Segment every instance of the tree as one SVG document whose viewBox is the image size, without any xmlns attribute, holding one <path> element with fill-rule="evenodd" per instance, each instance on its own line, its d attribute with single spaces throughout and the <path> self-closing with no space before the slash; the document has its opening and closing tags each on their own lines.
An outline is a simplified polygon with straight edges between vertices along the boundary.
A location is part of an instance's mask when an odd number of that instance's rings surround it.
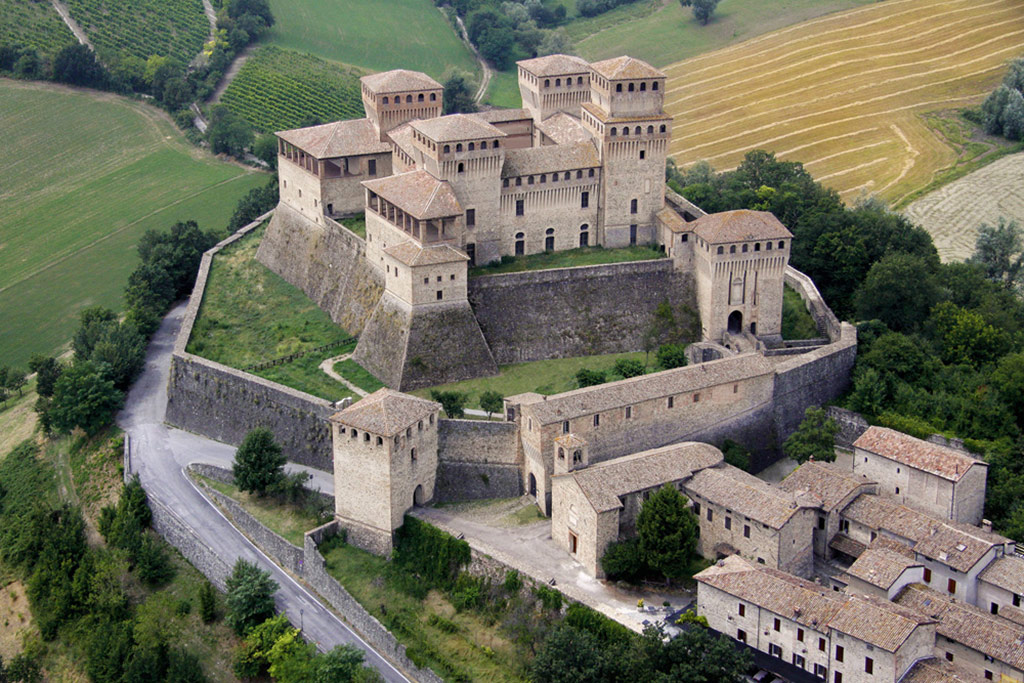
<svg viewBox="0 0 1024 683">
<path fill-rule="evenodd" d="M 102 88 L 107 83 L 107 75 L 105 70 L 89 47 L 76 42 L 66 46 L 59 51 L 54 59 L 53 66 L 53 80 L 73 85 Z"/>
<path fill-rule="evenodd" d="M 27 372 L 21 368 L 4 368 L 6 371 L 6 377 L 3 383 L 5 388 L 11 392 L 17 391 L 19 396 L 22 396 L 23 387 L 27 384 Z"/>
<path fill-rule="evenodd" d="M 554 30 L 546 31 L 542 40 L 537 49 L 537 56 L 544 56 L 556 54 L 572 54 L 573 50 L 572 43 L 564 29 L 559 28 Z M 565 7 L 560 5 L 556 8 L 564 11 Z"/>
<path fill-rule="evenodd" d="M 601 568 L 610 579 L 623 579 L 632 583 L 636 583 L 647 573 L 648 569 L 640 545 L 639 537 L 621 541 L 611 542 L 601 558 Z"/>
<path fill-rule="evenodd" d="M 279 585 L 271 578 L 269 572 L 262 570 L 254 564 L 240 558 L 236 561 L 231 575 L 227 580 L 227 589 L 228 623 L 238 635 L 243 636 L 247 634 L 256 626 L 274 615 L 274 603 L 273 596 Z"/>
<path fill-rule="evenodd" d="M 741 444 L 730 439 L 726 439 L 723 443 L 722 448 L 723 455 L 726 463 L 745 471 L 750 471 L 750 464 L 751 454 L 749 450 Z"/>
<path fill-rule="evenodd" d="M 273 170 L 277 169 L 278 145 L 276 136 L 271 133 L 265 133 L 256 137 L 253 146 L 253 154 L 265 163 Z"/>
<path fill-rule="evenodd" d="M 698 529 L 698 521 L 687 505 L 687 499 L 669 483 L 650 496 L 643 505 L 637 519 L 637 527 L 643 558 L 646 564 L 670 580 L 684 577 L 696 546 Z"/>
<path fill-rule="evenodd" d="M 259 427 L 250 431 L 243 440 L 236 453 L 232 469 L 235 483 L 240 490 L 253 493 L 259 496 L 264 496 L 278 487 L 284 479 L 284 467 L 286 460 L 281 448 L 274 440 L 273 433 L 267 428 Z"/>
<path fill-rule="evenodd" d="M 219 105 L 212 108 L 210 115 L 210 121 L 207 133 L 207 137 L 212 150 L 216 154 L 227 154 L 237 157 L 242 157 L 246 149 L 252 144 L 254 136 L 251 126 L 241 117 L 224 105 Z"/>
<path fill-rule="evenodd" d="M 606 372 L 582 368 L 576 372 L 575 377 L 577 383 L 580 388 L 602 384 L 607 381 Z"/>
<path fill-rule="evenodd" d="M 85 308 L 80 314 L 80 323 L 72 340 L 72 345 L 76 358 L 80 360 L 88 360 L 91 356 L 95 343 L 107 330 L 112 325 L 116 325 L 117 317 L 115 313 L 109 309 L 99 306 Z"/>
<path fill-rule="evenodd" d="M 975 253 L 968 261 L 982 265 L 987 277 L 1002 284 L 1006 289 L 1012 289 L 1020 285 L 1024 272 L 1024 232 L 1015 220 L 1008 221 L 1001 216 L 994 227 L 984 223 L 979 226 Z"/>
<path fill-rule="evenodd" d="M 199 606 L 199 614 L 203 623 L 208 624 L 213 622 L 216 618 L 216 601 L 215 590 L 211 582 L 205 581 L 200 587 L 198 596 Z"/>
<path fill-rule="evenodd" d="M 446 415 L 450 419 L 461 419 L 464 415 L 464 410 L 465 406 L 468 401 L 468 394 L 457 391 L 443 391 L 431 390 L 431 398 L 435 401 L 440 402 Z"/>
<path fill-rule="evenodd" d="M 118 389 L 126 391 L 143 367 L 145 358 L 146 340 L 131 322 L 112 324 L 104 327 L 100 337 L 96 341 L 89 359 L 103 368 L 105 376 L 111 380 Z"/>
<path fill-rule="evenodd" d="M 35 354 L 30 359 L 28 364 L 30 371 L 36 373 L 36 390 L 40 397 L 52 397 L 54 386 L 62 371 L 62 367 L 56 358 L 39 354 Z"/>
<path fill-rule="evenodd" d="M 879 319 L 891 329 L 897 331 L 912 331 L 920 327 L 937 301 L 940 295 L 932 269 L 924 259 L 910 254 L 897 252 L 886 256 L 872 266 L 854 298 L 860 319 Z"/>
<path fill-rule="evenodd" d="M 783 450 L 786 455 L 800 463 L 804 462 L 812 458 L 816 460 L 830 462 L 835 460 L 835 436 L 838 432 L 839 428 L 835 421 L 828 417 L 827 413 L 823 408 L 811 406 L 806 409 L 804 419 L 795 431 L 786 440 L 783 445 Z"/>
<path fill-rule="evenodd" d="M 452 71 L 444 81 L 443 102 L 443 114 L 476 112 L 477 108 L 471 88 L 468 75 L 460 71 Z"/>
<path fill-rule="evenodd" d="M 752 664 L 750 652 L 736 648 L 731 638 L 725 635 L 714 635 L 699 623 L 692 623 L 679 635 L 673 638 L 656 650 L 651 664 L 657 673 L 652 680 L 658 683 L 703 683 L 711 680 L 717 683 L 741 683 L 747 679 L 746 675 Z"/>
<path fill-rule="evenodd" d="M 103 373 L 99 367 L 91 362 L 75 362 L 69 369 L 65 370 L 55 384 L 52 400 L 47 411 L 48 418 L 52 428 L 59 432 L 66 433 L 77 427 L 82 429 L 88 434 L 94 434 L 112 421 L 115 414 L 123 404 L 123 395 Z"/>
<path fill-rule="evenodd" d="M 1017 90 L 1011 90 L 1001 116 L 1003 129 L 1003 134 L 1007 139 L 1017 141 L 1024 139 L 1024 94 Z"/>
<path fill-rule="evenodd" d="M 657 355 L 658 365 L 664 369 L 670 369 L 687 366 L 686 344 L 663 344 L 658 348 Z"/>
<path fill-rule="evenodd" d="M 313 665 L 313 674 L 311 680 L 315 683 L 331 683 L 356 680 L 356 676 L 360 674 L 363 664 L 364 655 L 362 651 L 352 645 L 339 645 L 323 655 L 316 658 Z"/>
<path fill-rule="evenodd" d="M 504 407 L 503 397 L 498 391 L 489 390 L 482 393 L 480 399 L 480 406 L 488 415 L 488 420 L 493 413 L 498 413 L 502 412 Z"/>
<path fill-rule="evenodd" d="M 1018 426 L 1024 428 L 1024 351 L 1005 355 L 999 361 L 991 376 L 991 383 L 1008 406 L 1014 413 Z"/>
<path fill-rule="evenodd" d="M 597 638 L 588 631 L 561 624 L 546 638 L 532 665 L 532 680 L 536 683 L 574 683 L 595 682 L 608 680 L 604 674 L 605 658 Z"/>
<path fill-rule="evenodd" d="M 706 25 L 711 19 L 718 4 L 719 0 L 691 0 L 693 15 L 702 25 Z"/>
<path fill-rule="evenodd" d="M 615 362 L 614 368 L 614 372 L 625 378 L 637 377 L 645 374 L 646 370 L 644 363 L 638 360 L 628 359 L 620 359 Z"/>
</svg>

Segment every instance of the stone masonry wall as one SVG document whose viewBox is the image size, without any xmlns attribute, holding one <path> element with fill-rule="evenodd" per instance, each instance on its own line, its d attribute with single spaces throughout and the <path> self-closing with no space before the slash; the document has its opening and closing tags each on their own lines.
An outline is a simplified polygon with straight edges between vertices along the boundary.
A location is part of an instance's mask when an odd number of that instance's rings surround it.
<svg viewBox="0 0 1024 683">
<path fill-rule="evenodd" d="M 148 503 L 152 514 L 151 527 L 164 539 L 179 550 L 186 559 L 221 591 L 226 591 L 226 581 L 233 569 L 218 556 L 216 552 L 202 541 L 181 519 L 155 496 L 152 491 L 147 491 Z"/>
<path fill-rule="evenodd" d="M 321 225 L 316 224 L 286 204 L 280 203 L 258 249 L 257 259 L 288 282 L 298 287 L 337 323 L 352 335 L 359 335 L 384 290 L 381 275 L 364 260 L 365 242 L 353 233 L 325 216 Z"/>
<path fill-rule="evenodd" d="M 668 300 L 676 311 L 677 321 L 696 317 L 696 303 L 692 278 L 689 274 L 674 272 L 671 259 L 656 260 L 474 277 L 469 280 L 468 297 L 497 364 L 503 364 L 552 358 L 642 350 L 644 334 L 650 325 L 656 306 Z"/>
<path fill-rule="evenodd" d="M 477 420 L 455 420 L 441 419 L 439 423 L 439 459 L 434 502 L 516 497 L 522 494 L 522 479 L 517 458 L 517 426 L 510 422 L 492 422 Z"/>
</svg>

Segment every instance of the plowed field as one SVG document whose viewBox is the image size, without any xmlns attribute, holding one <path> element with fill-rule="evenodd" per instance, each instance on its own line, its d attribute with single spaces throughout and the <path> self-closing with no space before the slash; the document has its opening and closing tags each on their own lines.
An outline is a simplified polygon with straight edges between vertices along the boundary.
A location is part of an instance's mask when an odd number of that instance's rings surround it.
<svg viewBox="0 0 1024 683">
<path fill-rule="evenodd" d="M 888 0 L 816 19 L 668 66 L 666 109 L 676 118 L 670 153 L 683 165 L 705 158 L 719 171 L 735 167 L 747 150 L 759 148 L 775 151 L 780 158 L 801 161 L 817 180 L 837 189 L 847 201 L 864 191 L 878 194 L 893 203 L 928 184 L 938 172 L 955 164 L 959 155 L 924 123 L 923 112 L 975 105 L 1001 80 L 1007 61 L 1024 52 L 1024 5 L 1018 0 Z"/>
</svg>

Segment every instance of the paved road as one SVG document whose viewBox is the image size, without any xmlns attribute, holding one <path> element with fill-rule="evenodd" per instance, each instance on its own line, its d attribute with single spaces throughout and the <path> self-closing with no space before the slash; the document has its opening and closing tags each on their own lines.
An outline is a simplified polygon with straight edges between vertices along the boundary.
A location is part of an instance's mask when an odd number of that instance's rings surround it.
<svg viewBox="0 0 1024 683">
<path fill-rule="evenodd" d="M 185 474 L 184 467 L 193 462 L 203 462 L 228 467 L 233 459 L 233 447 L 165 426 L 164 419 L 167 402 L 166 388 L 174 340 L 186 308 L 182 303 L 173 309 L 154 336 L 148 349 L 145 369 L 127 397 L 126 408 L 119 414 L 117 422 L 131 437 L 132 471 L 138 473 L 148 493 L 166 505 L 229 565 L 240 557 L 256 563 L 270 572 L 281 588 L 275 596 L 278 609 L 286 613 L 293 624 L 302 624 L 306 637 L 326 650 L 340 644 L 352 644 L 364 650 L 366 663 L 375 668 L 390 682 L 406 682 L 410 680 L 384 659 L 298 583 L 265 556 L 250 542 L 202 495 Z M 330 474 L 310 469 L 316 474 L 316 482 L 325 492 L 334 490 Z"/>
</svg>

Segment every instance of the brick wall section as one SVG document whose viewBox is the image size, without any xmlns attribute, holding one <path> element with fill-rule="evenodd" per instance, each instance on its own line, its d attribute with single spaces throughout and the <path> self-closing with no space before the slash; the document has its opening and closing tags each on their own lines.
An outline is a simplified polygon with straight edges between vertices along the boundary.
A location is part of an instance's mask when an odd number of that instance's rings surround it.
<svg viewBox="0 0 1024 683">
<path fill-rule="evenodd" d="M 324 559 L 318 549 L 319 543 L 337 533 L 337 522 L 332 522 L 306 533 L 304 541 L 303 575 L 307 583 L 333 608 L 378 652 L 409 674 L 412 679 L 424 683 L 442 683 L 442 679 L 431 670 L 418 668 L 405 654 L 405 649 L 382 624 L 368 612 L 327 572 Z"/>
<path fill-rule="evenodd" d="M 674 271 L 671 259 L 646 261 L 482 276 L 469 279 L 468 296 L 485 337 L 498 364 L 564 357 L 642 350 L 642 336 L 649 327 L 658 304 L 667 300 L 677 309 L 677 319 L 695 316 L 696 303 L 691 276 Z"/>
</svg>

